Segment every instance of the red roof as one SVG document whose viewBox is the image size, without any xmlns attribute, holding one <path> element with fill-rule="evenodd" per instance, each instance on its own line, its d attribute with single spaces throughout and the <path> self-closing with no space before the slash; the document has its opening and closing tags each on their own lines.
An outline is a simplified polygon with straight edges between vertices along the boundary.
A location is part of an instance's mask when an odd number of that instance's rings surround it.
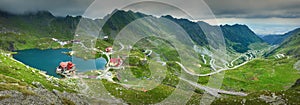
<svg viewBox="0 0 300 105">
<path fill-rule="evenodd" d="M 68 62 L 67 68 L 68 70 L 74 67 L 76 65 L 71 62 Z"/>
<path fill-rule="evenodd" d="M 64 68 L 68 68 L 66 69 L 68 70 L 74 67 L 76 65 L 71 62 L 61 62 L 60 65 L 60 67 Z"/>
<path fill-rule="evenodd" d="M 61 61 L 60 66 L 64 68 L 67 67 L 68 63 L 66 62 L 62 62 Z"/>
<path fill-rule="evenodd" d="M 112 47 L 108 47 L 104 50 L 107 52 L 111 52 L 112 51 Z"/>
<path fill-rule="evenodd" d="M 119 66 L 121 62 L 121 59 L 119 58 L 111 58 L 110 60 L 111 61 L 109 62 L 114 64 L 112 65 Z"/>
<path fill-rule="evenodd" d="M 112 58 L 111 57 L 110 62 L 115 63 L 117 63 L 121 61 L 121 59 L 119 58 Z"/>
</svg>

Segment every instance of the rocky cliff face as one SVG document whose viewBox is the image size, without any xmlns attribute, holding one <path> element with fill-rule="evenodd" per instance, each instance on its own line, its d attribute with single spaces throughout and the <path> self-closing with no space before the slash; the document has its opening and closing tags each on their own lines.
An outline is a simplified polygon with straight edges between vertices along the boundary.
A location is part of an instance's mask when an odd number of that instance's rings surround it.
<svg viewBox="0 0 300 105">
<path fill-rule="evenodd" d="M 41 87 L 36 88 L 26 87 L 27 88 L 34 93 L 30 94 L 24 94 L 18 91 L 14 90 L 10 90 L 0 91 L 0 97 L 2 97 L 0 100 L 0 104 L 3 105 L 13 104 L 16 105 L 42 105 L 51 104 L 55 104 L 78 105 L 86 105 L 88 104 L 87 100 L 85 96 L 74 93 L 62 92 L 57 91 L 59 90 L 54 90 L 50 91 L 42 87 L 42 84 Z"/>
<path fill-rule="evenodd" d="M 300 87 L 300 80 L 299 78 L 291 88 L 295 88 Z"/>
</svg>

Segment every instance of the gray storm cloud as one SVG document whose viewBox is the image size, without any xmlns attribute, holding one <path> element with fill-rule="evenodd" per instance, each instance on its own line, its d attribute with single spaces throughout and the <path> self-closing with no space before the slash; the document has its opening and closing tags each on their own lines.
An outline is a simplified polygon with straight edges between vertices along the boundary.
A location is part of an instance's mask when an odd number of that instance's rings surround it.
<svg viewBox="0 0 300 105">
<path fill-rule="evenodd" d="M 205 1 L 210 7 L 213 11 L 218 17 L 231 18 L 231 17 L 238 18 L 268 18 L 272 17 L 283 18 L 299 18 L 300 16 L 300 1 L 298 0 L 205 0 Z"/>
<path fill-rule="evenodd" d="M 49 11 L 55 15 L 57 16 L 74 15 L 80 15 L 84 13 L 84 10 L 95 0 L 0 0 L 0 9 L 4 11 L 11 12 L 9 13 L 22 14 L 28 12 L 45 11 Z"/>
<path fill-rule="evenodd" d="M 300 17 L 300 0 L 204 0 L 212 10 L 217 17 L 228 18 L 268 18 L 272 17 L 285 18 L 296 18 Z M 51 12 L 56 16 L 75 15 L 82 15 L 87 7 L 95 0 L 0 0 L 0 9 L 6 11 L 19 14 L 22 13 L 32 11 L 47 10 Z M 122 6 L 127 5 L 131 3 L 140 1 L 142 0 L 101 0 L 101 4 L 96 4 L 99 5 L 96 9 L 98 13 L 102 13 L 95 16 L 92 17 L 102 17 L 109 13 L 113 10 Z M 191 8 L 189 3 L 179 0 L 175 0 L 181 6 L 185 8 Z M 163 2 L 174 2 L 174 0 L 167 0 L 163 0 Z M 197 9 L 193 11 L 198 11 Z M 194 15 L 198 14 L 191 14 Z M 191 0 L 189 1 L 195 1 Z"/>
</svg>

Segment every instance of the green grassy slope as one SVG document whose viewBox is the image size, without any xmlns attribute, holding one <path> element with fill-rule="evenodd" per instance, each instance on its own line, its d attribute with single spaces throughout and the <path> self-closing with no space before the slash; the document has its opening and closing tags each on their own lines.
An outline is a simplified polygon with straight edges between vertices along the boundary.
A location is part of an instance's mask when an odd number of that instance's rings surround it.
<svg viewBox="0 0 300 105">
<path fill-rule="evenodd" d="M 294 63 L 295 65 L 296 59 L 289 59 L 285 58 L 287 59 L 258 59 L 250 62 L 246 64 L 246 65 L 233 70 L 226 71 L 225 77 L 223 81 L 223 87 L 221 88 L 228 90 L 233 90 L 238 91 L 242 90 L 246 92 L 265 91 L 263 90 L 276 91 L 286 90 L 290 88 L 300 76 L 299 71 L 294 69 L 293 67 Z"/>
<path fill-rule="evenodd" d="M 263 43 L 263 40 L 258 37 L 252 30 L 250 30 L 248 26 L 244 25 L 234 24 L 236 25 L 229 26 L 231 25 L 227 25 L 221 26 L 221 28 L 223 32 L 224 37 L 227 39 L 226 42 L 227 46 L 231 47 L 236 51 L 240 53 L 243 53 L 248 51 L 246 50 L 250 50 L 249 45 L 253 43 Z"/>
<path fill-rule="evenodd" d="M 292 35 L 284 40 L 277 48 L 270 52 L 271 53 L 266 54 L 266 56 L 272 56 L 276 54 L 280 54 L 279 53 L 291 56 L 298 57 L 296 58 L 300 57 L 300 31 L 299 29 L 294 31 L 293 30 L 293 35 Z"/>
<path fill-rule="evenodd" d="M 9 51 L 26 49 L 35 48 L 47 49 L 48 48 L 55 48 L 64 47 L 62 46 L 61 46 L 57 43 L 51 40 L 51 38 L 55 38 L 64 41 L 73 39 L 74 33 L 78 23 L 81 18 L 82 17 L 73 17 L 69 16 L 65 17 L 54 17 L 51 13 L 46 11 L 42 11 L 35 13 L 31 13 L 20 15 L 11 14 L 6 12 L 0 11 L 0 48 L 5 50 L 9 50 Z"/>
<path fill-rule="evenodd" d="M 216 105 L 225 104 L 240 104 L 245 103 L 246 105 L 259 104 L 271 104 L 274 102 L 267 102 L 259 97 L 263 97 L 261 96 L 272 97 L 274 93 L 277 98 L 273 100 L 280 102 L 284 99 L 284 103 L 289 104 L 295 104 L 299 103 L 298 97 L 300 89 L 299 88 L 299 84 L 291 88 L 291 87 L 300 76 L 299 71 L 293 69 L 293 64 L 297 61 L 294 59 L 284 59 L 277 60 L 273 59 L 259 59 L 252 61 L 245 65 L 239 68 L 232 70 L 226 72 L 225 77 L 223 83 L 222 89 L 233 91 L 242 91 L 250 94 L 246 97 L 238 96 L 224 95 L 220 98 L 216 99 L 212 104 Z M 175 88 L 174 86 L 178 83 L 169 84 L 168 85 L 169 81 L 165 81 L 152 90 L 145 92 L 131 88 L 124 88 L 123 86 L 109 82 L 105 80 L 101 81 L 86 79 L 87 83 L 91 84 L 104 84 L 105 89 L 111 93 L 114 97 L 120 98 L 130 104 L 153 104 L 161 101 L 171 94 Z M 203 91 L 199 90 L 195 90 L 192 97 L 190 99 L 187 104 L 190 105 L 195 104 L 199 104 L 203 93 Z M 202 77 L 198 80 L 207 81 L 202 84 L 205 84 L 208 80 Z M 167 77 L 166 80 L 176 78 L 176 77 Z M 182 90 L 183 94 L 186 90 Z M 95 87 L 90 87 L 91 90 Z M 172 67 L 178 67 L 173 65 Z M 171 63 L 167 65 L 172 65 Z M 172 68 L 175 70 L 177 68 Z"/>
</svg>

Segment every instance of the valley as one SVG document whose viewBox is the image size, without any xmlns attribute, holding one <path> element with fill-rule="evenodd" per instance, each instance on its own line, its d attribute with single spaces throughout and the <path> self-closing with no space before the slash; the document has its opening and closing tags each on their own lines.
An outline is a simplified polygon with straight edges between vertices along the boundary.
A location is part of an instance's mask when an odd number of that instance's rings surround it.
<svg viewBox="0 0 300 105">
<path fill-rule="evenodd" d="M 39 103 L 84 104 L 153 104 L 160 103 L 177 104 L 198 104 L 204 98 L 217 98 L 210 104 L 236 104 L 236 102 L 244 104 L 295 104 L 299 103 L 299 83 L 295 82 L 300 78 L 299 71 L 293 67 L 299 59 L 299 30 L 292 31 L 285 37 L 276 38 L 272 41 L 267 41 L 263 38 L 258 37 L 252 30 L 245 25 L 231 25 L 213 26 L 200 21 L 194 22 L 184 19 L 178 19 L 168 15 L 157 18 L 153 16 L 131 11 L 116 10 L 109 19 L 90 19 L 79 16 L 55 17 L 50 12 L 44 11 L 35 14 L 17 15 L 4 12 L 0 12 L 0 46 L 1 50 L 0 61 L 1 68 L 0 73 L 0 103 L 6 104 L 17 97 L 16 102 L 20 103 L 32 100 L 38 101 L 45 99 L 50 99 Z M 106 63 L 101 63 L 103 67 L 83 70 L 77 76 L 60 79 L 56 78 L 54 74 L 47 74 L 30 66 L 26 62 L 18 61 L 12 57 L 16 52 L 35 49 L 50 50 L 60 50 L 61 48 L 73 50 L 58 54 L 68 58 L 60 61 L 70 61 L 69 57 L 75 57 L 82 62 L 74 62 L 79 67 L 92 59 L 90 63 L 94 67 L 97 58 L 105 59 Z M 218 33 L 218 28 L 223 32 L 224 42 L 220 42 L 218 47 L 214 46 L 201 28 L 208 28 L 210 33 Z M 46 96 L 41 95 L 42 91 L 46 92 Z M 131 40 L 138 40 L 132 44 Z M 80 22 L 87 23 L 83 26 Z M 60 58 L 50 57 L 56 60 Z M 98 32 L 99 27 L 103 29 Z M 50 56 L 49 54 L 39 56 Z M 15 94 L 22 94 L 20 97 Z"/>
</svg>

